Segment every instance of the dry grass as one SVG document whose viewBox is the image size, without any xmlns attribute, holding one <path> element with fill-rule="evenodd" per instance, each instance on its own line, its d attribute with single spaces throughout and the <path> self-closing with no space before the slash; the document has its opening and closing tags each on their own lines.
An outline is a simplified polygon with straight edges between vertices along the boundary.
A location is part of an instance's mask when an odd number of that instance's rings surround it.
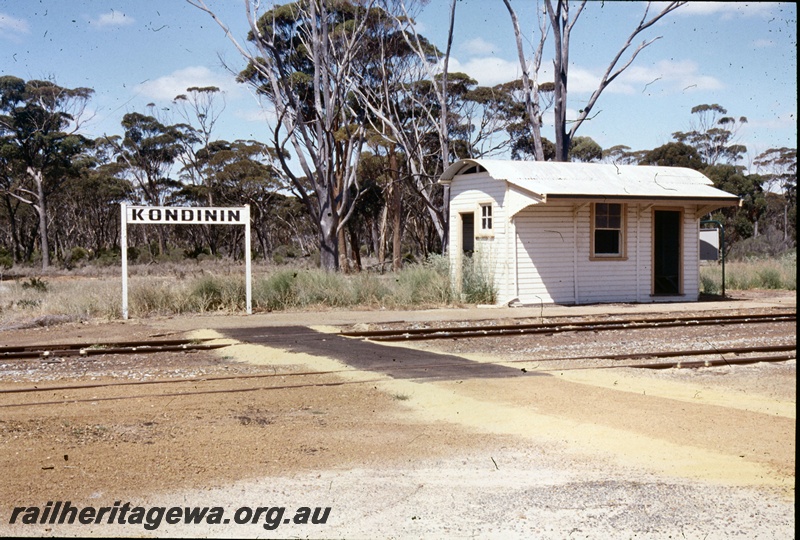
<svg viewBox="0 0 800 540">
<path fill-rule="evenodd" d="M 276 265 L 254 265 L 252 306 L 255 312 L 291 309 L 350 308 L 373 309 L 418 309 L 460 304 L 463 297 L 467 303 L 486 304 L 494 302 L 494 290 L 483 280 L 476 277 L 465 295 L 456 299 L 450 287 L 448 261 L 442 257 L 435 257 L 425 263 L 410 265 L 396 273 L 364 272 L 346 275 L 314 269 Z M 71 272 L 57 271 L 33 277 L 17 277 L 0 281 L 0 329 L 21 326 L 44 326 L 71 321 L 93 319 L 115 320 L 122 317 L 122 280 L 118 267 L 85 267 Z M 129 270 L 129 312 L 131 317 L 218 312 L 243 312 L 246 304 L 244 268 L 242 264 L 229 261 L 205 261 L 201 263 L 169 263 L 133 266 Z M 731 290 L 772 289 L 796 290 L 796 253 L 792 252 L 780 258 L 730 262 L 726 264 L 726 289 Z M 702 292 L 713 294 L 721 293 L 721 269 L 717 266 L 703 266 L 701 270 Z"/>
</svg>

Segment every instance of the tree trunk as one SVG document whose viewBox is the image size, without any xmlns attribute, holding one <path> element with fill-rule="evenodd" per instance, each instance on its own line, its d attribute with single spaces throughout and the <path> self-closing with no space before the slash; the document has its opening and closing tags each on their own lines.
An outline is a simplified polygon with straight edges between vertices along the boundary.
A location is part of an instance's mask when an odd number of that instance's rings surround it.
<svg viewBox="0 0 800 540">
<path fill-rule="evenodd" d="M 386 204 L 381 211 L 381 216 L 379 233 L 378 250 L 377 255 L 379 264 L 382 272 L 384 269 L 384 265 L 386 257 L 387 229 L 389 208 Z"/>
<path fill-rule="evenodd" d="M 330 271 L 338 271 L 339 267 L 339 240 L 337 232 L 336 220 L 332 212 L 326 212 L 319 218 L 319 232 L 320 264 L 321 268 Z"/>
<path fill-rule="evenodd" d="M 44 190 L 44 179 L 41 171 L 28 168 L 28 172 L 34 180 L 37 188 L 37 198 L 34 207 L 39 217 L 39 224 L 40 244 L 42 256 L 42 270 L 47 269 L 50 265 L 49 249 L 47 225 L 46 200 Z"/>
<path fill-rule="evenodd" d="M 392 240 L 393 270 L 399 270 L 402 265 L 402 218 L 401 214 L 402 210 L 402 193 L 400 184 L 398 164 L 396 155 L 393 148 L 392 150 L 389 163 L 391 172 L 391 178 L 390 199 L 392 219 Z"/>
<path fill-rule="evenodd" d="M 338 231 L 337 236 L 338 248 L 339 266 L 339 270 L 349 274 L 350 270 L 350 266 L 347 253 L 348 253 L 347 246 L 347 240 L 344 227 Z"/>
</svg>

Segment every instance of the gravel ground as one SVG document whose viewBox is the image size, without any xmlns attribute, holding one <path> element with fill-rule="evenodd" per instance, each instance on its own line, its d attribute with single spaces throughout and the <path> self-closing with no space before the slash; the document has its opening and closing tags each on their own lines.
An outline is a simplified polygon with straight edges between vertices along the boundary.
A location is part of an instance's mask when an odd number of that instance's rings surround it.
<svg viewBox="0 0 800 540">
<path fill-rule="evenodd" d="M 607 539 L 784 539 L 794 538 L 794 505 L 780 493 L 737 487 L 699 484 L 688 481 L 670 481 L 645 471 L 576 459 L 563 459 L 563 450 L 556 447 L 506 448 L 449 459 L 417 462 L 407 467 L 388 466 L 331 470 L 235 483 L 222 489 L 190 490 L 158 494 L 133 502 L 146 507 L 184 505 L 222 506 L 229 512 L 241 507 L 276 506 L 287 508 L 285 515 L 291 517 L 296 507 L 332 508 L 325 524 L 282 524 L 272 532 L 264 529 L 265 520 L 241 525 L 169 525 L 163 522 L 153 532 L 131 526 L 58 526 L 37 530 L 35 535 L 76 536 L 198 537 L 398 539 L 431 538 L 548 539 L 552 538 Z M 31 535 L 30 527 L 0 527 L 3 535 Z"/>
<path fill-rule="evenodd" d="M 229 341 L 223 329 L 238 327 L 239 318 L 169 320 L 67 325 L 0 332 L 4 344 L 202 336 L 231 344 L 217 351 L 93 357 L 92 361 L 65 359 L 25 364 L 0 361 L 0 468 L 11 473 L 0 477 L 0 536 L 347 538 L 432 539 L 444 538 L 729 539 L 794 539 L 795 507 L 796 361 L 660 371 L 605 366 L 591 355 L 665 349 L 796 343 L 796 328 L 788 323 L 697 329 L 555 334 L 551 336 L 414 343 L 416 350 L 459 355 L 474 362 L 492 362 L 526 372 L 513 378 L 471 378 L 440 380 L 402 380 L 352 368 L 324 355 Z M 169 524 L 163 518 L 157 528 L 134 524 L 9 524 L 12 509 L 60 500 L 86 506 L 184 507 L 223 507 L 228 524 Z M 363 328 L 385 327 L 405 316 L 421 325 L 474 324 L 455 320 L 423 320 L 424 314 L 344 315 L 338 327 L 336 314 L 319 314 L 304 321 L 310 326 L 336 332 L 356 324 Z M 280 388 L 270 388 L 266 378 L 170 384 L 8 394 L 22 388 L 222 376 L 227 375 L 279 375 Z M 266 527 L 278 513 L 264 512 L 256 523 L 236 524 L 235 511 L 245 507 L 286 508 L 273 529 Z M 296 524 L 290 521 L 300 507 L 331 509 L 323 523 Z M 273 320 L 251 318 L 246 323 L 268 332 Z M 302 378 L 307 384 L 294 384 L 301 372 L 335 371 Z M 764 310 L 740 303 L 724 312 Z M 568 356 L 589 356 L 580 360 L 550 360 Z"/>
</svg>

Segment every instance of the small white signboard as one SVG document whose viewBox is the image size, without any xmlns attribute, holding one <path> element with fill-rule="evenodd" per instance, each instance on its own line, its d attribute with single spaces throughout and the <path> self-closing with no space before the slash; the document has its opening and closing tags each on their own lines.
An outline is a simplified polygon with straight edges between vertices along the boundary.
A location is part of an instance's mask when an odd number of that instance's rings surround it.
<svg viewBox="0 0 800 540">
<path fill-rule="evenodd" d="M 718 261 L 720 252 L 719 229 L 713 228 L 715 229 L 700 229 L 700 261 Z"/>
<path fill-rule="evenodd" d="M 121 203 L 121 211 L 122 285 L 122 314 L 124 319 L 128 319 L 128 281 L 127 258 L 127 224 L 168 224 L 173 225 L 190 224 L 225 225 L 245 225 L 246 302 L 247 314 L 252 314 L 251 247 L 250 224 L 250 206 L 238 207 L 173 207 L 151 206 L 129 206 L 125 203 Z"/>
</svg>

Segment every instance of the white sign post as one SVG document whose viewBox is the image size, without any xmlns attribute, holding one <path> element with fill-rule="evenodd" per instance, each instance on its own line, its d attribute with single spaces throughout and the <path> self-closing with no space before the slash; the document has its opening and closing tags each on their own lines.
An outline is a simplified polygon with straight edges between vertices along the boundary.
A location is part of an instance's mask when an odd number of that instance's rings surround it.
<svg viewBox="0 0 800 540">
<path fill-rule="evenodd" d="M 121 203 L 121 238 L 122 278 L 122 311 L 123 319 L 128 319 L 128 281 L 127 258 L 127 224 L 168 224 L 172 225 L 183 224 L 238 225 L 245 225 L 246 300 L 247 315 L 252 313 L 251 246 L 250 223 L 250 210 L 249 205 L 242 207 L 163 207 L 129 206 L 125 203 Z"/>
</svg>

